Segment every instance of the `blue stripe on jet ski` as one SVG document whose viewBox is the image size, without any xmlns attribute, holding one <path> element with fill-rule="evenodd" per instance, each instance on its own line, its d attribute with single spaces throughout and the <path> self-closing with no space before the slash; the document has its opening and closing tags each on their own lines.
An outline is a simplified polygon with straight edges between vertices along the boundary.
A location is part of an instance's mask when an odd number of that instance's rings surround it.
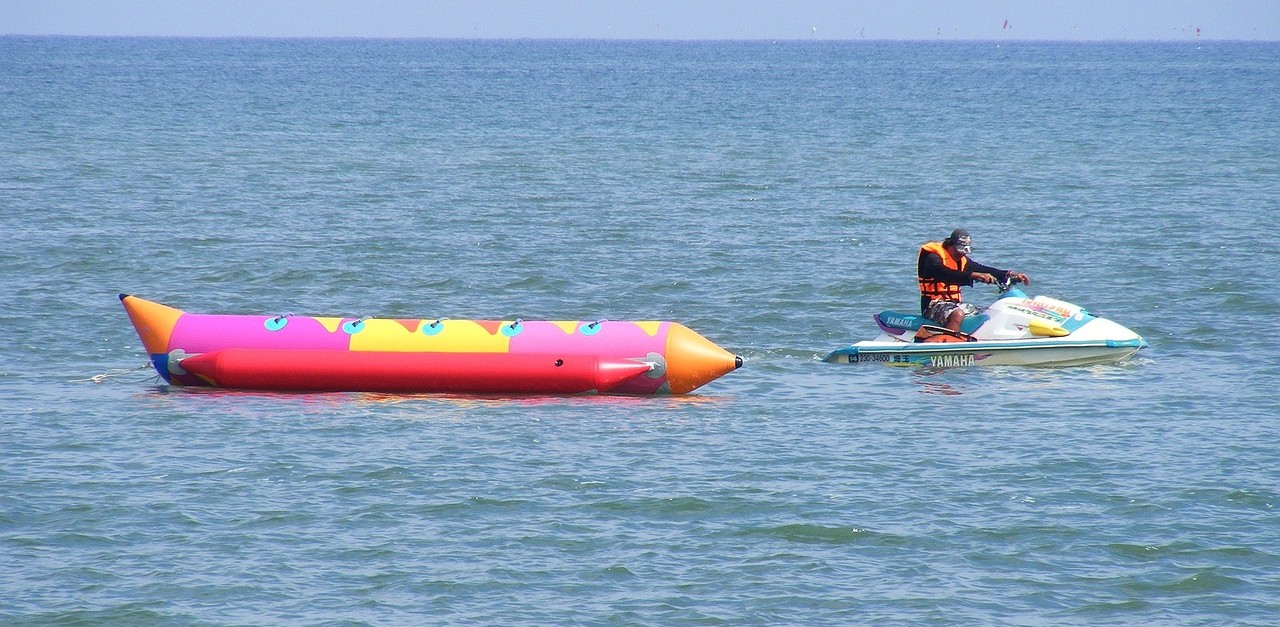
<svg viewBox="0 0 1280 627">
<path fill-rule="evenodd" d="M 1108 348 L 1142 348 L 1148 345 L 1144 339 L 1136 338 L 1138 339 L 1118 340 L 1107 340 L 1106 344 Z"/>
<path fill-rule="evenodd" d="M 1092 347 L 1129 347 L 1134 340 L 1070 340 L 1062 341 L 1030 340 L 1023 341 L 1015 340 L 1002 340 L 995 342 L 913 343 L 880 347 L 876 346 L 849 346 L 863 353 L 895 352 L 904 353 L 953 352 L 965 352 L 1047 348 Z"/>
</svg>

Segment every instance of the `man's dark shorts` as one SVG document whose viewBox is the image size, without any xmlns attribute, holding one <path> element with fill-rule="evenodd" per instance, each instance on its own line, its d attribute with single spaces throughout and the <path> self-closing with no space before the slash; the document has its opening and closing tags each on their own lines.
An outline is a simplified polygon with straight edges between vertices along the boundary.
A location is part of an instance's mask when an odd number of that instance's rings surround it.
<svg viewBox="0 0 1280 627">
<path fill-rule="evenodd" d="M 924 316 L 940 326 L 945 326 L 952 312 L 958 308 L 962 310 L 968 316 L 978 313 L 977 307 L 968 303 L 961 303 L 938 299 L 930 302 L 926 308 Z"/>
</svg>

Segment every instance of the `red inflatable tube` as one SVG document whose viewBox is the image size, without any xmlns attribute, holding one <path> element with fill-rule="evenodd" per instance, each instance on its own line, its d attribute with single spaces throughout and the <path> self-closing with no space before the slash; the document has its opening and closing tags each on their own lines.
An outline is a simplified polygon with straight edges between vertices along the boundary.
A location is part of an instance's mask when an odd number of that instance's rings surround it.
<svg viewBox="0 0 1280 627">
<path fill-rule="evenodd" d="M 641 376 L 653 369 L 653 365 L 643 361 L 603 358 L 593 355 L 550 355 L 546 354 L 371 352 L 319 349 L 261 349 L 227 348 L 181 359 L 178 366 L 217 387 L 259 390 L 324 391 L 337 390 L 395 393 L 429 392 L 471 394 L 571 394 L 591 392 L 603 393 L 634 377 Z"/>
</svg>

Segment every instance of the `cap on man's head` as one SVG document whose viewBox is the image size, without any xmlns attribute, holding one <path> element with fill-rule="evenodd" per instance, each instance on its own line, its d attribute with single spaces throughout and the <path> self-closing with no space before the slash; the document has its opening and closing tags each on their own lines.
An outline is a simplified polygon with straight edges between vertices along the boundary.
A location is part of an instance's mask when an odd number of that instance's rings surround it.
<svg viewBox="0 0 1280 627">
<path fill-rule="evenodd" d="M 964 229 L 954 229 L 947 241 L 959 253 L 967 255 L 971 252 L 971 237 L 968 231 Z"/>
</svg>

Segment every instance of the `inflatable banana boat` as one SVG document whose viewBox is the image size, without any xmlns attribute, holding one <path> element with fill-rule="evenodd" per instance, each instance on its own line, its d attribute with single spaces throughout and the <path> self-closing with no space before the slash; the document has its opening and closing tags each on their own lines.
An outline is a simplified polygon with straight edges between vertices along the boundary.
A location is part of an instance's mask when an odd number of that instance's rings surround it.
<svg viewBox="0 0 1280 627">
<path fill-rule="evenodd" d="M 568 394 L 597 393 L 643 395 L 685 394 L 743 365 L 741 359 L 679 323 L 664 321 L 561 321 L 413 319 L 204 314 L 190 313 L 123 293 L 119 296 L 157 372 L 169 384 L 258 390 L 486 394 Z"/>
</svg>

